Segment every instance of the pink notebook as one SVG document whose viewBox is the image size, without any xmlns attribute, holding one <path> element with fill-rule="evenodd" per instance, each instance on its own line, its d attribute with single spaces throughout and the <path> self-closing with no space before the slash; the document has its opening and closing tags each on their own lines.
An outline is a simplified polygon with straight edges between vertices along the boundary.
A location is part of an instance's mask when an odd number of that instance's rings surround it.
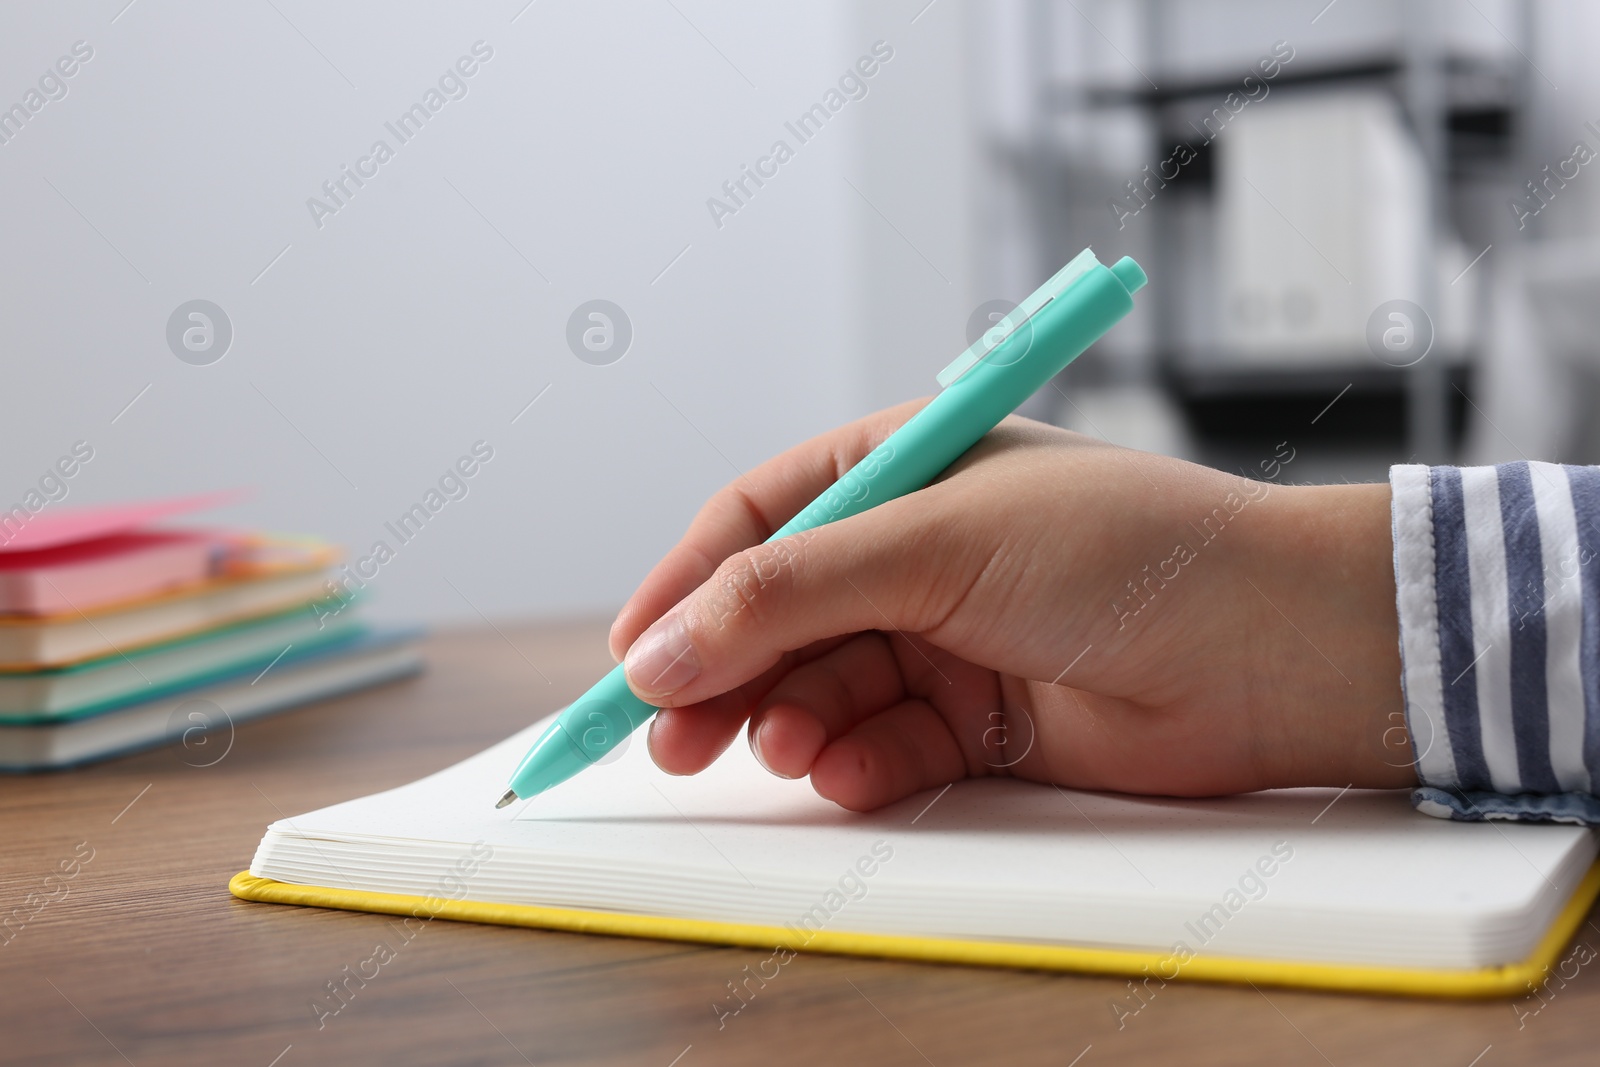
<svg viewBox="0 0 1600 1067">
<path fill-rule="evenodd" d="M 47 508 L 31 514 L 20 505 L 8 511 L 0 511 L 0 555 L 18 552 L 30 552 L 122 534 L 147 526 L 160 519 L 234 502 L 242 495 L 236 491 L 223 491 L 191 496 L 127 504 L 80 508 Z"/>
<path fill-rule="evenodd" d="M 212 573 L 223 544 L 215 532 L 179 531 L 136 531 L 29 551 L 0 552 L 0 614 L 37 616 L 74 614 L 134 600 L 205 581 Z"/>
</svg>

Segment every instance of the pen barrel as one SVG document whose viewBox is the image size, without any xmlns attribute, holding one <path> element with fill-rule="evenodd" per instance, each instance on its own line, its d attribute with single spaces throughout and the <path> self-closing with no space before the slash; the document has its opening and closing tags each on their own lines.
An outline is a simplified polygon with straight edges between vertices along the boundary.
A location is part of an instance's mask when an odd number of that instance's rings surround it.
<svg viewBox="0 0 1600 1067">
<path fill-rule="evenodd" d="M 628 687 L 623 666 L 619 664 L 576 701 L 565 709 L 528 752 L 512 777 L 510 786 L 521 798 L 529 797 L 594 765 L 608 762 L 621 756 L 625 739 L 659 710 L 640 698 Z"/>
<path fill-rule="evenodd" d="M 1099 264 L 1011 332 L 986 355 L 768 539 L 773 541 L 866 511 L 872 507 L 924 487 L 1132 310 L 1132 295 L 1119 273 Z"/>
</svg>

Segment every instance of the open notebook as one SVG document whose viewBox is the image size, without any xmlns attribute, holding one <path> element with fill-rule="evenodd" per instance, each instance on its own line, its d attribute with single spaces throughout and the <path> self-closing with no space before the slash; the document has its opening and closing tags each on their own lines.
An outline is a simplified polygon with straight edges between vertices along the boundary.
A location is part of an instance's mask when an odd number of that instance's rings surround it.
<svg viewBox="0 0 1600 1067">
<path fill-rule="evenodd" d="M 231 890 L 248 899 L 629 935 L 971 963 L 1445 995 L 1520 994 L 1564 948 L 1600 885 L 1592 832 L 1573 826 L 1447 823 L 1414 813 L 1403 793 L 1306 789 L 1200 801 L 1084 793 L 1007 780 L 974 780 L 922 794 L 868 815 L 848 813 L 817 797 L 807 782 L 778 780 L 760 768 L 741 741 L 703 775 L 677 779 L 655 769 L 638 734 L 620 756 L 541 796 L 497 812 L 493 805 L 515 763 L 544 726 L 539 724 L 449 769 L 397 789 L 274 822 Z"/>
</svg>

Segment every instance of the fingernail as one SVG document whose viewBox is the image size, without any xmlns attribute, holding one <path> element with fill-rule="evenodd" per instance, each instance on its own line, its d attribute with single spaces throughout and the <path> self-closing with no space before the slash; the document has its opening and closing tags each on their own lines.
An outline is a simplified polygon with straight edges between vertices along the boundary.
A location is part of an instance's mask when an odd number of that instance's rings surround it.
<svg viewBox="0 0 1600 1067">
<path fill-rule="evenodd" d="M 647 744 L 653 761 L 659 769 L 671 776 L 684 776 L 677 772 L 664 767 L 656 758 L 655 749 L 654 734 L 660 719 L 659 714 L 650 720 L 650 724 L 647 730 Z"/>
<path fill-rule="evenodd" d="M 796 776 L 773 768 L 767 761 L 763 752 L 765 738 L 770 731 L 770 724 L 764 721 L 750 740 L 751 749 L 757 760 L 765 770 L 778 777 L 793 780 Z"/>
<path fill-rule="evenodd" d="M 669 695 L 684 687 L 700 673 L 701 665 L 697 653 L 676 613 L 670 613 L 649 628 L 629 649 L 625 658 L 625 670 L 630 681 L 644 692 L 659 696 Z"/>
<path fill-rule="evenodd" d="M 762 738 L 768 726 L 764 721 L 749 735 L 749 743 L 752 753 L 762 767 L 770 773 L 783 777 L 789 777 L 786 775 L 781 775 L 768 764 L 762 751 Z"/>
</svg>

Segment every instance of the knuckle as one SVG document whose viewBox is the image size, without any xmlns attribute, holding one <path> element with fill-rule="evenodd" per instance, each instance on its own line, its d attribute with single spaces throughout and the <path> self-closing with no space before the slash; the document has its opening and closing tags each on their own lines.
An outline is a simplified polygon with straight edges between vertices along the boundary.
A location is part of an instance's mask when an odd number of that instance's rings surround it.
<svg viewBox="0 0 1600 1067">
<path fill-rule="evenodd" d="M 722 630 L 734 625 L 745 626 L 759 623 L 764 615 L 776 609 L 775 602 L 790 579 L 798 558 L 798 546 L 786 539 L 778 542 L 761 544 L 734 554 L 719 565 L 708 584 L 703 616 L 704 622 L 713 629 Z"/>
<path fill-rule="evenodd" d="M 725 486 L 716 492 L 703 510 L 720 524 L 742 529 L 747 527 L 764 537 L 772 528 L 758 499 L 740 480 Z"/>
</svg>

